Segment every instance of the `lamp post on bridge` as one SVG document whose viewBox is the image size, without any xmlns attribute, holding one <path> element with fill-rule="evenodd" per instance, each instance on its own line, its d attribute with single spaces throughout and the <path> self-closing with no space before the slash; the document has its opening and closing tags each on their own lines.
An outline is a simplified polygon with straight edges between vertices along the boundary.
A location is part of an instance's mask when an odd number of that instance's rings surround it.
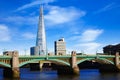
<svg viewBox="0 0 120 80">
<path fill-rule="evenodd" d="M 46 60 L 48 60 L 48 49 L 46 49 Z"/>
<path fill-rule="evenodd" d="M 24 49 L 25 55 L 26 56 L 27 49 Z"/>
</svg>

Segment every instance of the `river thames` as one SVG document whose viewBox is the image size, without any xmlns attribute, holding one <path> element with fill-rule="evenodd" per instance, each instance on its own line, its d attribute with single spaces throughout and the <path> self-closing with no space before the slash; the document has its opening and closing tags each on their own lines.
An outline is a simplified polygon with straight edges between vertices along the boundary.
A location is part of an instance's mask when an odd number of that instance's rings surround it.
<svg viewBox="0 0 120 80">
<path fill-rule="evenodd" d="M 21 71 L 20 78 L 21 79 L 9 79 L 3 78 L 2 69 L 0 69 L 0 80 L 120 80 L 120 73 L 100 73 L 98 69 L 84 69 L 80 70 L 80 75 L 78 76 L 73 76 L 63 75 L 61 76 L 57 75 L 57 71 L 43 70 L 45 71 L 30 71 L 29 68 L 23 68 L 19 71 Z"/>
</svg>

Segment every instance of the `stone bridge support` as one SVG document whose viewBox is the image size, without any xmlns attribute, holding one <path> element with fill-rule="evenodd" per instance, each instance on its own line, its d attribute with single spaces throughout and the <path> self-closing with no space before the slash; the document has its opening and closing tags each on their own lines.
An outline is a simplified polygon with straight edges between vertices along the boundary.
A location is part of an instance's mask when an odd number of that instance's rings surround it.
<svg viewBox="0 0 120 80">
<path fill-rule="evenodd" d="M 77 60 L 76 53 L 77 52 L 73 51 L 71 53 L 71 58 L 69 58 L 69 60 L 70 66 L 64 65 L 59 65 L 55 68 L 57 68 L 57 73 L 61 75 L 76 75 L 74 76 L 79 75 L 79 68 L 77 64 Z"/>
<path fill-rule="evenodd" d="M 39 61 L 39 69 L 42 71 L 43 66 L 44 62 L 43 61 Z"/>
<path fill-rule="evenodd" d="M 10 77 L 10 78 L 19 78 L 20 77 L 20 71 L 19 71 L 19 55 L 17 51 L 12 51 L 11 55 L 10 56 L 12 56 L 12 59 L 11 59 L 11 68 L 4 68 L 4 70 L 3 70 L 3 75 L 4 75 L 4 77 Z M 9 56 L 9 55 L 8 55 Z"/>
<path fill-rule="evenodd" d="M 42 71 L 43 66 L 44 62 L 42 61 L 37 62 L 39 63 L 32 63 L 28 64 L 30 65 L 30 70 L 33 71 Z"/>
<path fill-rule="evenodd" d="M 115 57 L 115 65 L 117 68 L 120 73 L 120 61 L 119 56 L 119 52 L 116 52 Z"/>
<path fill-rule="evenodd" d="M 71 65 L 73 72 L 73 74 L 78 75 L 79 75 L 79 68 L 77 64 L 77 60 L 76 53 L 75 51 L 72 51 L 71 56 L 72 56 L 71 61 Z"/>
</svg>

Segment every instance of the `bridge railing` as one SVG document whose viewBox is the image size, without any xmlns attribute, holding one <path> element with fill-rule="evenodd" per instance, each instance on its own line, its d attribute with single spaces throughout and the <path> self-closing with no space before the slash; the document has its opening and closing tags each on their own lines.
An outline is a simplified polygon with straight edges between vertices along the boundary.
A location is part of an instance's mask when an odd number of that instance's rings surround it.
<svg viewBox="0 0 120 80">
<path fill-rule="evenodd" d="M 47 58 L 52 57 L 60 57 L 58 58 L 63 57 L 64 58 L 71 57 L 71 55 L 46 55 L 48 56 L 44 55 L 37 56 L 33 55 L 32 56 L 30 55 L 25 55 L 27 56 L 21 55 L 18 56 L 21 58 L 28 58 L 32 57 L 30 58 L 39 57 L 44 58 L 49 57 Z M 106 57 L 111 57 L 111 58 L 116 56 L 114 55 L 75 55 L 78 57 L 102 57 L 106 58 L 104 57 L 108 58 Z M 1 60 L 3 58 L 13 58 L 11 56 L 1 55 L 0 56 Z M 120 56 L 119 55 L 119 57 L 120 57 Z"/>
</svg>

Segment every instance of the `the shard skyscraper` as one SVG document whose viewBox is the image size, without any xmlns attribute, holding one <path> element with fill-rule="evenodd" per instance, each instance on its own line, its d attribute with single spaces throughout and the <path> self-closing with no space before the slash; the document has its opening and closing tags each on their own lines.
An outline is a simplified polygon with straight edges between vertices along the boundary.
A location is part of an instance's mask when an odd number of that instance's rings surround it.
<svg viewBox="0 0 120 80">
<path fill-rule="evenodd" d="M 40 12 L 39 19 L 38 28 L 36 40 L 36 46 L 35 47 L 31 47 L 31 55 L 46 55 L 47 51 L 46 46 L 46 38 L 45 29 L 44 20 L 43 7 L 44 6 L 40 5 Z"/>
<path fill-rule="evenodd" d="M 40 11 L 39 22 L 38 27 L 37 38 L 36 42 L 36 46 L 40 46 L 39 47 L 40 54 L 45 54 L 46 52 L 46 37 L 45 30 L 44 21 L 43 10 L 43 6 L 41 4 Z"/>
</svg>

